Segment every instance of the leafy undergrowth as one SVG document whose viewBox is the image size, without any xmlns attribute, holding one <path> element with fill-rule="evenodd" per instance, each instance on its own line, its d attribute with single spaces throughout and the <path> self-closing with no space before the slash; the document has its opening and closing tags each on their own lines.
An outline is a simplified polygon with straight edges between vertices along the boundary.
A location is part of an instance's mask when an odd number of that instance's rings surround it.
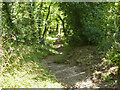
<svg viewBox="0 0 120 90">
<path fill-rule="evenodd" d="M 4 53 L 3 54 L 2 61 L 3 59 L 2 66 L 2 73 L 0 75 L 0 80 L 1 82 L 0 87 L 5 88 L 38 88 L 50 87 L 49 88 L 61 87 L 61 84 L 56 82 L 58 81 L 56 79 L 41 63 L 40 60 L 50 54 L 54 54 L 57 52 L 54 49 L 48 46 L 41 45 L 33 46 L 35 45 L 30 46 L 20 45 L 19 46 L 9 47 L 3 50 Z"/>
<path fill-rule="evenodd" d="M 78 66 L 84 71 L 87 73 L 88 73 L 89 77 L 94 83 L 98 84 L 98 86 L 102 88 L 105 87 L 117 87 L 117 75 L 116 75 L 118 67 L 114 65 L 109 61 L 111 60 L 107 60 L 105 57 L 105 54 L 107 54 L 103 51 L 98 50 L 97 51 L 96 46 L 87 46 L 72 48 L 68 46 L 66 46 L 62 55 L 61 55 L 54 61 L 57 63 L 65 63 L 70 65 L 71 66 Z"/>
</svg>

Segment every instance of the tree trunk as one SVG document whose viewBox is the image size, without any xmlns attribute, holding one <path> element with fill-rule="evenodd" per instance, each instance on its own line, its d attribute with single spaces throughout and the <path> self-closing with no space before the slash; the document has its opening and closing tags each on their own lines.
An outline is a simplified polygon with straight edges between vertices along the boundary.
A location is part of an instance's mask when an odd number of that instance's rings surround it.
<svg viewBox="0 0 120 90">
<path fill-rule="evenodd" d="M 63 28 L 64 35 L 67 36 L 65 27 L 64 22 L 64 21 L 61 17 L 61 16 L 57 14 L 58 18 L 61 20 Z"/>
<path fill-rule="evenodd" d="M 40 41 L 41 38 L 41 27 L 40 29 L 41 25 L 40 27 L 41 23 L 41 16 L 40 18 L 41 13 L 41 9 L 43 5 L 43 2 L 41 2 L 41 4 L 39 8 L 37 9 L 40 9 L 40 13 L 38 17 L 39 18 L 38 23 L 38 29 L 39 37 L 38 35 Z"/>
<path fill-rule="evenodd" d="M 59 25 L 59 24 L 57 24 L 56 31 L 56 32 L 60 32 L 58 31 Z"/>
<path fill-rule="evenodd" d="M 46 23 L 48 19 L 50 13 L 50 9 L 52 2 L 51 2 L 48 8 L 48 13 L 46 18 Z M 46 24 L 45 22 L 45 28 L 43 34 L 43 39 L 47 31 L 47 23 Z"/>
</svg>

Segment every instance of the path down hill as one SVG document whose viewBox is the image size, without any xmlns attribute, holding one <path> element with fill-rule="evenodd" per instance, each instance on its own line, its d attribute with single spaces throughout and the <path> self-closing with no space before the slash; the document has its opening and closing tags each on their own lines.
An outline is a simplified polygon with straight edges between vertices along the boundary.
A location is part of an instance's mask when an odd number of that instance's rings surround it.
<svg viewBox="0 0 120 90">
<path fill-rule="evenodd" d="M 51 72 L 51 74 L 52 72 L 54 76 L 55 75 L 59 83 L 60 81 L 63 85 L 63 87 L 71 88 L 75 87 L 76 88 L 86 88 L 84 87 L 91 88 L 96 88 L 97 86 L 96 84 L 92 82 L 93 81 L 89 78 L 89 74 L 87 73 L 90 73 L 86 71 L 86 68 L 82 68 L 78 66 L 71 66 L 68 64 L 61 63 L 63 64 L 61 64 L 55 63 L 56 58 L 60 55 L 60 53 L 64 53 L 62 51 L 64 50 L 62 49 L 58 49 L 59 53 L 59 54 L 57 55 L 53 55 L 49 56 L 46 58 L 42 60 L 42 62 Z"/>
</svg>

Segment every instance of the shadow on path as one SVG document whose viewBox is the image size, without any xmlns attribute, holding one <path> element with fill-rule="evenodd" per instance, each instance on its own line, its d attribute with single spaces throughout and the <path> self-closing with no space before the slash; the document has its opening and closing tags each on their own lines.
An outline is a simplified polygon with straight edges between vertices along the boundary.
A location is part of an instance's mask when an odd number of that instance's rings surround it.
<svg viewBox="0 0 120 90">
<path fill-rule="evenodd" d="M 55 45 L 55 48 L 59 48 L 58 50 L 58 54 L 56 55 L 51 55 L 46 58 L 42 60 L 42 62 L 53 74 L 54 75 L 55 75 L 59 83 L 60 81 L 63 85 L 63 87 L 71 88 L 75 87 L 73 88 L 86 88 L 84 87 L 91 88 L 96 88 L 97 86 L 97 84 L 93 83 L 91 79 L 90 80 L 91 73 L 86 70 L 88 68 L 84 67 L 86 68 L 82 68 L 78 66 L 71 66 L 68 64 L 61 63 L 63 64 L 61 64 L 55 63 L 56 58 L 63 53 L 63 47 L 60 47 L 64 45 Z"/>
</svg>

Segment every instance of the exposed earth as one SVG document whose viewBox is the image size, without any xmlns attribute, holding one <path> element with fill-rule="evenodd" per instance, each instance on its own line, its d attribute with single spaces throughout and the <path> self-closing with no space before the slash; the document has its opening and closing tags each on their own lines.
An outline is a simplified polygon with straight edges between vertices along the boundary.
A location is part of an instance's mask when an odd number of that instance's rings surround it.
<svg viewBox="0 0 120 90">
<path fill-rule="evenodd" d="M 51 55 L 42 60 L 42 62 L 45 66 L 45 67 L 49 69 L 53 75 L 55 75 L 57 80 L 62 83 L 64 89 L 65 88 L 97 88 L 112 87 L 116 87 L 116 83 L 111 85 L 110 87 L 109 83 L 110 85 L 109 79 L 108 81 L 104 81 L 104 77 L 103 79 L 104 73 L 105 73 L 109 71 L 110 73 L 108 73 L 114 76 L 114 74 L 113 74 L 116 67 L 113 67 L 112 66 L 108 67 L 104 67 L 103 60 L 102 52 L 100 51 L 96 51 L 93 46 L 93 48 L 88 47 L 90 46 L 85 46 L 78 49 L 78 48 L 75 49 L 71 51 L 71 55 L 70 53 L 66 54 L 67 55 L 63 58 L 63 62 L 65 59 L 66 61 L 66 63 L 60 63 L 56 62 L 56 60 L 60 55 L 64 54 L 64 48 L 62 44 L 60 44 L 53 46 L 56 48 L 58 48 L 58 54 L 56 55 Z M 99 71 L 97 74 L 92 74 L 96 72 Z M 110 71 L 111 69 L 112 71 L 111 73 Z M 69 58 L 69 61 L 66 60 L 68 60 Z M 78 55 L 75 55 L 76 54 Z"/>
</svg>

